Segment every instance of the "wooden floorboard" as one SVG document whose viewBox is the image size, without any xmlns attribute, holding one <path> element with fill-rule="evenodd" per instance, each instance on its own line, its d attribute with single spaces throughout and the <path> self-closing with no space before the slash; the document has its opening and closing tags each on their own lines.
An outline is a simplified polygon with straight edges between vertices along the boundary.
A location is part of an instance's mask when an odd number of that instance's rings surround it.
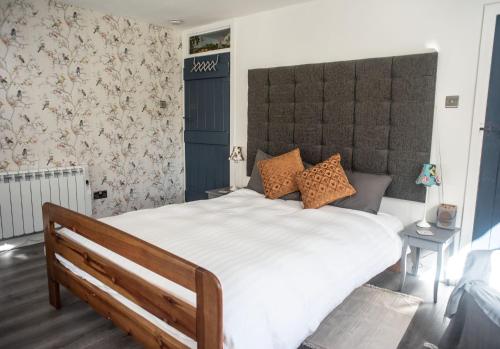
<svg viewBox="0 0 500 349">
<path fill-rule="evenodd" d="M 62 307 L 59 311 L 49 306 L 43 244 L 38 244 L 0 253 L 0 348 L 13 348 L 17 349 L 30 348 L 59 348 L 134 349 L 142 347 L 110 322 L 96 313 L 86 304 L 61 287 Z M 443 317 L 446 302 L 452 289 L 441 284 L 438 304 L 432 303 L 432 282 L 424 282 L 409 274 L 404 292 L 418 296 L 424 300 L 408 329 L 398 348 L 422 348 L 425 341 L 437 344 L 447 324 Z M 385 272 L 372 279 L 371 284 L 397 291 L 399 284 L 399 273 Z"/>
</svg>

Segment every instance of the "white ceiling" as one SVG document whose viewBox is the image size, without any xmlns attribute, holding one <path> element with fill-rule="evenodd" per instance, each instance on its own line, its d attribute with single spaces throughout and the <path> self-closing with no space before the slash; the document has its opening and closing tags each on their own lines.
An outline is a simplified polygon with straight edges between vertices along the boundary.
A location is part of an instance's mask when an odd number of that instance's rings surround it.
<svg viewBox="0 0 500 349">
<path fill-rule="evenodd" d="M 108 14 L 123 16 L 133 17 L 149 23 L 162 24 L 168 24 L 169 20 L 174 19 L 181 19 L 185 21 L 181 28 L 187 28 L 202 25 L 221 20 L 236 17 L 287 6 L 311 0 L 62 0 L 66 3 L 85 8 L 93 9 Z"/>
</svg>

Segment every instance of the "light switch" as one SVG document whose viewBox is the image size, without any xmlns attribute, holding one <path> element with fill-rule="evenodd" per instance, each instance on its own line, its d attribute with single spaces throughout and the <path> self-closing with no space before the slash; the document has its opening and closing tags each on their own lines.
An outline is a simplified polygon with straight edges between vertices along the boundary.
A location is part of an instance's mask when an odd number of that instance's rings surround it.
<svg viewBox="0 0 500 349">
<path fill-rule="evenodd" d="M 458 108 L 459 104 L 459 96 L 446 96 L 445 105 L 446 108 Z"/>
</svg>

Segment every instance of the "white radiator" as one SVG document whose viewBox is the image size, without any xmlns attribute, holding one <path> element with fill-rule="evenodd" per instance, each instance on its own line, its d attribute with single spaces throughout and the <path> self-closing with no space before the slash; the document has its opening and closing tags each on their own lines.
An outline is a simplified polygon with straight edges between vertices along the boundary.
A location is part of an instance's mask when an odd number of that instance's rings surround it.
<svg viewBox="0 0 500 349">
<path fill-rule="evenodd" d="M 42 203 L 51 202 L 86 215 L 91 215 L 91 193 L 85 167 L 80 166 L 74 167 L 0 173 L 0 240 L 11 238 L 42 231 L 43 227 L 42 214 Z"/>
</svg>

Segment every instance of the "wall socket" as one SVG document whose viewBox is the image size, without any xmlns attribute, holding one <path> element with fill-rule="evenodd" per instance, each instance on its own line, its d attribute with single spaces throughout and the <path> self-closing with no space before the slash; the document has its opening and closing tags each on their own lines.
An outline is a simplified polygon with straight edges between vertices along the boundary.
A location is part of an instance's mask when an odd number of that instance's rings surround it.
<svg viewBox="0 0 500 349">
<path fill-rule="evenodd" d="M 103 199 L 107 198 L 107 190 L 103 190 L 101 191 L 97 191 L 93 193 L 93 196 L 94 200 Z"/>
<path fill-rule="evenodd" d="M 459 104 L 459 96 L 457 95 L 453 96 L 446 96 L 445 103 L 445 107 L 448 108 L 458 108 Z"/>
</svg>

